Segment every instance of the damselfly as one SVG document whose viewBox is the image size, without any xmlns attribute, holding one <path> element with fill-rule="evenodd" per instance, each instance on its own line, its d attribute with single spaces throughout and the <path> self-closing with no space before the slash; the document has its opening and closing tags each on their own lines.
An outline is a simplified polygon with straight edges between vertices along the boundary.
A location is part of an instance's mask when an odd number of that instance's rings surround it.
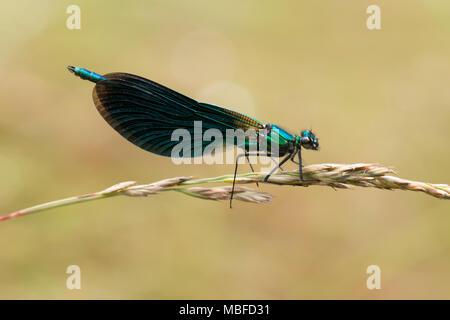
<svg viewBox="0 0 450 320">
<path fill-rule="evenodd" d="M 267 147 L 264 155 L 283 158 L 265 177 L 265 181 L 286 162 L 290 160 L 299 165 L 299 180 L 306 181 L 303 177 L 301 149 L 319 150 L 319 144 L 318 139 L 311 130 L 303 130 L 300 135 L 294 135 L 274 124 L 265 124 L 253 118 L 238 112 L 206 103 L 199 102 L 155 82 L 135 75 L 124 73 L 112 73 L 101 75 L 79 67 L 67 66 L 68 70 L 83 79 L 96 83 L 93 92 L 94 103 L 102 116 L 120 135 L 137 146 L 147 151 L 164 156 L 173 156 L 172 152 L 177 142 L 172 140 L 172 133 L 178 129 L 184 129 L 194 135 L 194 122 L 201 121 L 203 131 L 213 128 L 219 130 L 225 135 L 227 129 L 241 129 L 245 131 L 252 129 L 255 133 L 254 139 L 246 139 L 244 144 L 236 145 L 245 151 L 236 157 L 236 161 L 232 191 L 230 199 L 230 207 L 232 201 L 239 158 L 245 156 L 248 160 L 250 156 L 261 155 L 260 148 L 252 149 L 255 145 L 265 141 Z M 196 143 L 192 141 L 190 152 L 181 154 L 185 157 L 194 157 L 201 154 L 209 142 Z M 251 154 L 250 150 L 259 150 Z M 294 160 L 297 154 L 298 162 Z"/>
</svg>

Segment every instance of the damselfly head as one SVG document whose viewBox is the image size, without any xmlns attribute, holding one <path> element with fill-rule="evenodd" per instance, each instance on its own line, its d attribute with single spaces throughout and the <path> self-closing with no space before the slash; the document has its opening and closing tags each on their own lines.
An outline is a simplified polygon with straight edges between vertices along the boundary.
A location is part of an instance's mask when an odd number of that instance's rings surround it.
<svg viewBox="0 0 450 320">
<path fill-rule="evenodd" d="M 297 136 L 297 143 L 299 144 L 306 149 L 317 150 L 319 150 L 319 143 L 318 139 L 315 135 L 311 130 L 306 130 L 302 131 L 301 136 Z"/>
</svg>

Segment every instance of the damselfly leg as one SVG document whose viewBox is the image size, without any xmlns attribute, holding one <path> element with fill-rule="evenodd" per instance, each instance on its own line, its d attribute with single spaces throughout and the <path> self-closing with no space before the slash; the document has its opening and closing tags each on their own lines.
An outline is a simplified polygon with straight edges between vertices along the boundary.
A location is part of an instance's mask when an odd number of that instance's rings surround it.
<svg viewBox="0 0 450 320">
<path fill-rule="evenodd" d="M 295 162 L 294 157 L 291 158 L 291 160 L 299 165 L 299 177 L 301 181 L 306 182 L 319 182 L 319 180 L 311 179 L 304 179 L 303 176 L 303 169 L 301 153 L 301 149 L 299 149 L 298 152 L 298 162 L 299 163 Z"/>
<path fill-rule="evenodd" d="M 275 173 L 278 169 L 281 169 L 281 166 L 290 159 L 292 158 L 292 154 L 288 154 L 280 163 L 269 172 L 264 179 L 264 182 L 267 182 L 270 176 Z"/>
</svg>

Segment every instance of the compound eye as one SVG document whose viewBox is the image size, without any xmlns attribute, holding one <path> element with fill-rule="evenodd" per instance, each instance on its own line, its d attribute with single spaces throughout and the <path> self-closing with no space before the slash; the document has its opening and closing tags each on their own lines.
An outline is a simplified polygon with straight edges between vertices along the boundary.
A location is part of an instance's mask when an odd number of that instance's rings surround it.
<svg viewBox="0 0 450 320">
<path fill-rule="evenodd" d="M 301 144 L 303 145 L 311 143 L 311 141 L 309 137 L 305 136 L 301 138 Z"/>
<path fill-rule="evenodd" d="M 306 149 L 311 149 L 312 147 L 312 142 L 310 138 L 308 137 L 302 137 L 301 140 L 301 145 Z"/>
</svg>

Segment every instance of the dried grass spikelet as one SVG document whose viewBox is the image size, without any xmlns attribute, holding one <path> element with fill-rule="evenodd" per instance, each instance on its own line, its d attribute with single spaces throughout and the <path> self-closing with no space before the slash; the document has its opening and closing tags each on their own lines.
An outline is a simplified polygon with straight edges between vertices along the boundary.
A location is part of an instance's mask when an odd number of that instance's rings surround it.
<svg viewBox="0 0 450 320">
<path fill-rule="evenodd" d="M 331 187 L 337 189 L 348 189 L 354 186 L 392 190 L 396 189 L 410 191 L 419 191 L 431 196 L 442 199 L 450 199 L 450 186 L 446 184 L 434 184 L 408 180 L 397 177 L 392 169 L 376 164 L 356 163 L 358 164 L 322 164 L 310 165 L 303 168 L 304 179 L 310 181 L 300 181 L 297 171 L 287 171 L 279 172 L 271 176 L 268 182 L 264 182 L 267 173 L 248 173 L 236 175 L 236 186 L 233 197 L 235 200 L 256 203 L 266 203 L 271 201 L 272 197 L 269 193 L 256 191 L 247 187 L 239 186 L 239 184 L 260 183 L 266 183 L 291 186 L 307 186 L 314 185 Z M 28 214 L 63 206 L 121 195 L 133 197 L 145 197 L 167 191 L 175 191 L 190 196 L 206 200 L 229 200 L 231 193 L 231 186 L 209 187 L 191 187 L 194 185 L 216 183 L 233 183 L 233 175 L 226 175 L 217 177 L 198 179 L 194 180 L 192 176 L 166 179 L 150 184 L 138 185 L 133 181 L 121 182 L 102 191 L 49 202 L 14 212 L 4 216 L 0 216 L 0 222 Z"/>
</svg>

